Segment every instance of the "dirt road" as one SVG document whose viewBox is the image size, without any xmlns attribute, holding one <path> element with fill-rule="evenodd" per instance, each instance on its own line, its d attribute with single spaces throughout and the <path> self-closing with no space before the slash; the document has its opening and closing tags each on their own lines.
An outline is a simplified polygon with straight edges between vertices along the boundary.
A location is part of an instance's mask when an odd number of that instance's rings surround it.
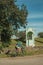
<svg viewBox="0 0 43 65">
<path fill-rule="evenodd" d="M 0 65 L 43 65 L 43 55 L 39 56 L 34 56 L 28 57 L 30 56 L 22 57 L 10 58 L 0 58 Z"/>
</svg>

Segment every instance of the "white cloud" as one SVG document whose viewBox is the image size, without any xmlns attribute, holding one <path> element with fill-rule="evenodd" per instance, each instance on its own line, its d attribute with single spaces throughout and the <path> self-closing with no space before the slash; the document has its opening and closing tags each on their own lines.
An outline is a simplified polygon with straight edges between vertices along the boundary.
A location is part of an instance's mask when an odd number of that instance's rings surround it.
<svg viewBox="0 0 43 65">
<path fill-rule="evenodd" d="M 29 22 L 28 25 L 31 26 L 37 26 L 35 27 L 39 26 L 43 26 L 43 22 Z"/>
<path fill-rule="evenodd" d="M 29 14 L 27 18 L 27 19 L 34 18 L 43 18 L 43 13 L 39 14 Z"/>
</svg>

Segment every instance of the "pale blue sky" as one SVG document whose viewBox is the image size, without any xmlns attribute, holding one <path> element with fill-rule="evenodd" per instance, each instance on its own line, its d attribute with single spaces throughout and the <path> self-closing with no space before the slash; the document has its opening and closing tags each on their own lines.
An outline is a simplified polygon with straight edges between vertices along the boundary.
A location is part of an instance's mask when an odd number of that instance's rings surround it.
<svg viewBox="0 0 43 65">
<path fill-rule="evenodd" d="M 23 4 L 25 4 L 27 7 L 29 13 L 27 18 L 28 24 L 29 22 L 29 27 L 30 27 L 34 28 L 36 33 L 41 32 L 43 32 L 43 0 L 17 0 L 17 4 L 19 7 Z"/>
</svg>

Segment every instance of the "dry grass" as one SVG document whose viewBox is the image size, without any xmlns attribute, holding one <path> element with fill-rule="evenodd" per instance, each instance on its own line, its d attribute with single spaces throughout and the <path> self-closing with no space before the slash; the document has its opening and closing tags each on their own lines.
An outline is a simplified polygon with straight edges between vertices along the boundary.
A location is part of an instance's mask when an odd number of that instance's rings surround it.
<svg viewBox="0 0 43 65">
<path fill-rule="evenodd" d="M 43 41 L 43 39 L 41 38 L 36 38 L 37 42 L 36 40 L 35 43 L 36 47 L 32 48 L 33 47 L 25 48 L 24 54 L 22 55 L 26 55 L 24 56 L 29 55 L 31 56 L 32 55 L 36 55 L 43 54 L 43 43 L 37 41 Z M 4 50 L 9 49 L 7 50 L 11 50 L 11 53 L 13 51 L 14 53 L 15 46 L 17 42 L 18 41 L 12 40 L 11 41 L 11 45 L 8 46 L 10 47 L 4 48 Z M 0 54 L 0 57 L 9 57 L 5 54 Z M 1 47 L 1 42 L 0 45 Z"/>
<path fill-rule="evenodd" d="M 43 38 L 36 38 L 35 41 L 35 45 L 38 46 L 43 46 Z"/>
</svg>

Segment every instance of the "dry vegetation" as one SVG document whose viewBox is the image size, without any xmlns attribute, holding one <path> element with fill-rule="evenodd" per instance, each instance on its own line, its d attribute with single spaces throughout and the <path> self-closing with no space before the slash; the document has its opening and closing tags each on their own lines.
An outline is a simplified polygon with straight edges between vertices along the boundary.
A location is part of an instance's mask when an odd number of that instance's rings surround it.
<svg viewBox="0 0 43 65">
<path fill-rule="evenodd" d="M 21 54 L 18 54 L 18 56 L 31 55 L 36 55 L 43 54 L 43 38 L 36 38 L 35 41 L 35 45 L 37 45 L 33 48 L 31 47 L 27 48 L 25 47 L 23 54 L 19 53 Z M 10 50 L 10 52 L 14 57 L 16 55 L 15 50 L 15 46 L 17 42 L 18 41 L 12 40 L 11 41 L 11 45 L 8 46 L 10 47 L 3 48 L 4 52 L 5 53 L 0 53 L 0 57 L 10 57 L 12 55 L 8 55 L 4 54 L 6 53 L 6 51 Z M 1 47 L 1 43 L 0 41 L 0 45 Z M 23 44 L 25 44 L 24 42 Z"/>
</svg>

